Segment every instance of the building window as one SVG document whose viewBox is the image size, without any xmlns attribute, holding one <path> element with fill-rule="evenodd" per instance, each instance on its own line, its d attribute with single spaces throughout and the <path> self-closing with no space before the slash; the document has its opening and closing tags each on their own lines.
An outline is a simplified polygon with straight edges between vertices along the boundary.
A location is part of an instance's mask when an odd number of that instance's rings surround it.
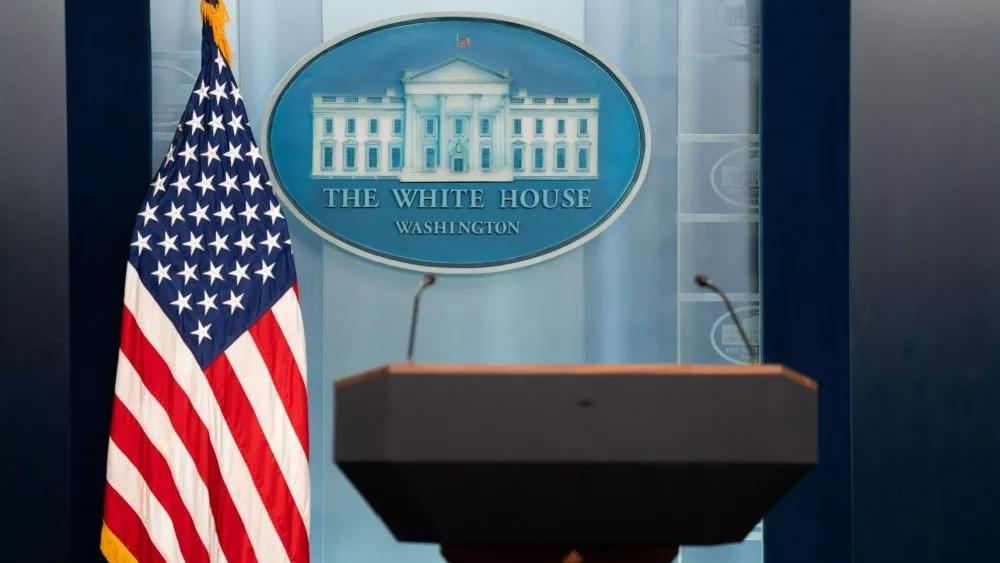
<svg viewBox="0 0 1000 563">
<path fill-rule="evenodd" d="M 534 148 L 533 170 L 538 171 L 543 171 L 544 169 L 545 152 L 544 148 Z"/>
<path fill-rule="evenodd" d="M 324 135 L 332 135 L 334 131 L 334 120 L 331 118 L 324 118 Z"/>
<path fill-rule="evenodd" d="M 589 150 L 582 147 L 578 149 L 577 169 L 580 171 L 587 171 L 589 168 Z"/>
<path fill-rule="evenodd" d="M 356 146 L 349 146 L 345 147 L 344 162 L 344 168 L 348 170 L 352 170 L 356 169 Z"/>
<path fill-rule="evenodd" d="M 395 145 L 390 147 L 390 165 L 391 169 L 396 170 L 400 169 L 402 166 L 402 149 L 400 145 Z"/>
<path fill-rule="evenodd" d="M 513 135 L 522 135 L 522 120 L 519 118 L 513 120 Z"/>
<path fill-rule="evenodd" d="M 379 166 L 379 146 L 367 146 L 367 169 L 372 170 L 378 170 Z"/>
<path fill-rule="evenodd" d="M 542 119 L 535 119 L 534 129 L 535 131 L 535 135 L 543 135 L 544 131 L 544 123 Z"/>
<path fill-rule="evenodd" d="M 402 133 L 402 119 L 393 119 L 393 136 L 400 136 Z"/>
<path fill-rule="evenodd" d="M 460 118 L 456 118 L 454 125 L 454 129 L 455 135 L 462 135 L 464 128 L 464 120 Z"/>
<path fill-rule="evenodd" d="M 566 120 L 564 119 L 558 119 L 557 122 L 557 134 L 560 135 L 565 135 L 566 131 Z"/>
<path fill-rule="evenodd" d="M 490 135 L 490 126 L 491 122 L 489 118 L 482 118 L 480 121 L 480 135 L 485 136 Z"/>
<path fill-rule="evenodd" d="M 369 119 L 369 135 L 377 135 L 379 130 L 379 124 L 378 119 Z"/>
<path fill-rule="evenodd" d="M 434 135 L 435 131 L 435 123 L 434 118 L 427 118 L 425 121 L 425 135 Z"/>
<path fill-rule="evenodd" d="M 347 118 L 346 123 L 346 131 L 347 135 L 355 135 L 356 127 L 355 118 Z"/>
<path fill-rule="evenodd" d="M 481 148 L 481 168 L 484 170 L 491 170 L 491 149 L 487 147 Z"/>
<path fill-rule="evenodd" d="M 556 147 L 556 162 L 555 166 L 556 170 L 566 170 L 566 147 Z"/>
<path fill-rule="evenodd" d="M 322 146 L 322 168 L 325 170 L 332 170 L 334 167 L 334 146 Z"/>
<path fill-rule="evenodd" d="M 578 133 L 580 136 L 584 136 L 588 135 L 588 120 L 585 118 L 580 118 L 579 123 Z"/>
<path fill-rule="evenodd" d="M 513 149 L 513 167 L 515 171 L 523 171 L 523 147 L 515 146 Z"/>
<path fill-rule="evenodd" d="M 431 170 L 435 168 L 436 164 L 436 160 L 435 149 L 429 147 L 425 149 L 425 169 Z"/>
</svg>

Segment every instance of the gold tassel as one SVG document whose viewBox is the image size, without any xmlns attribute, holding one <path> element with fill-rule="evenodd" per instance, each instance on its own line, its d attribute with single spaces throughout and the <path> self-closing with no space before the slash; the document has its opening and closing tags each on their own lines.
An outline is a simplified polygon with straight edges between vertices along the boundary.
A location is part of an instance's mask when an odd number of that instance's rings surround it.
<svg viewBox="0 0 1000 563">
<path fill-rule="evenodd" d="M 114 534 L 106 525 L 102 525 L 100 544 L 100 549 L 108 563 L 138 563 L 136 558 Z"/>
<path fill-rule="evenodd" d="M 202 0 L 201 5 L 201 14 L 203 21 L 207 22 L 212 28 L 214 39 L 222 55 L 228 64 L 231 64 L 230 49 L 230 45 L 225 33 L 225 27 L 229 21 L 229 15 L 223 0 L 218 0 L 214 6 L 207 0 Z"/>
</svg>

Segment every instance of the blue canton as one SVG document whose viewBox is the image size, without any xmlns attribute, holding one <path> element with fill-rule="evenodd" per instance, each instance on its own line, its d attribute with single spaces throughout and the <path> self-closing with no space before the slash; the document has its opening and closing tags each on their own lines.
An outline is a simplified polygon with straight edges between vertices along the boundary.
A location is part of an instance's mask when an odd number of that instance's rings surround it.
<svg viewBox="0 0 1000 563">
<path fill-rule="evenodd" d="M 269 181 L 268 173 L 249 127 L 245 106 L 232 72 L 214 42 L 207 24 L 203 33 L 201 72 L 170 147 L 151 185 L 151 189 L 138 216 L 130 248 L 129 261 L 137 270 L 142 282 L 157 301 L 204 369 L 281 298 L 296 281 L 287 225 Z"/>
</svg>

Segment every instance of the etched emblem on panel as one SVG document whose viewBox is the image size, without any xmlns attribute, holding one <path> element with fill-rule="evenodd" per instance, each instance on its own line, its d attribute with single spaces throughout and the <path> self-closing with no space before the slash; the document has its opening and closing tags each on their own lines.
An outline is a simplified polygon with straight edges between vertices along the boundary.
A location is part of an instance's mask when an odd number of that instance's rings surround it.
<svg viewBox="0 0 1000 563">
<path fill-rule="evenodd" d="M 710 335 L 712 345 L 717 354 L 724 360 L 736 364 L 744 364 L 749 363 L 749 355 L 732 316 L 727 312 L 716 320 L 712 327 Z M 760 347 L 760 324 L 759 307 L 754 305 L 736 308 L 735 312 L 741 321 L 756 355 L 759 355 Z"/>
<path fill-rule="evenodd" d="M 717 195 L 728 203 L 745 208 L 757 208 L 759 200 L 759 149 L 755 147 L 748 147 L 734 150 L 723 155 L 714 165 L 710 174 L 712 188 Z"/>
<path fill-rule="evenodd" d="M 411 16 L 374 24 L 322 45 L 299 62 L 277 88 L 265 112 L 263 152 L 272 171 L 275 190 L 291 212 L 330 243 L 363 258 L 405 269 L 446 273 L 488 273 L 537 264 L 577 248 L 598 235 L 624 213 L 642 185 L 649 162 L 651 135 L 643 106 L 625 76 L 587 46 L 565 35 L 521 21 L 461 13 Z"/>
<path fill-rule="evenodd" d="M 716 26 L 723 32 L 728 40 L 735 44 L 752 48 L 758 48 L 760 43 L 760 0 L 721 0 L 716 10 L 715 17 Z"/>
<path fill-rule="evenodd" d="M 546 179 L 593 178 L 598 176 L 599 96 L 591 94 L 533 92 L 525 88 L 511 92 L 512 77 L 507 69 L 493 69 L 459 55 L 423 69 L 401 71 L 401 91 L 390 85 L 380 96 L 361 93 L 314 93 L 312 100 L 313 177 L 397 178 L 402 182 L 507 182 L 520 178 Z"/>
</svg>

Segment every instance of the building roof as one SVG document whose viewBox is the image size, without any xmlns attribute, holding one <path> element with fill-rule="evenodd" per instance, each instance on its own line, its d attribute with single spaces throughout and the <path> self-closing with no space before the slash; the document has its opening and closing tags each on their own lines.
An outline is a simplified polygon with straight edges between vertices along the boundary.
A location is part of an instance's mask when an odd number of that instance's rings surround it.
<svg viewBox="0 0 1000 563">
<path fill-rule="evenodd" d="M 422 70 L 404 70 L 402 83 L 421 82 L 440 82 L 508 83 L 513 82 L 507 70 L 495 70 L 464 57 L 456 56 Z"/>
</svg>

